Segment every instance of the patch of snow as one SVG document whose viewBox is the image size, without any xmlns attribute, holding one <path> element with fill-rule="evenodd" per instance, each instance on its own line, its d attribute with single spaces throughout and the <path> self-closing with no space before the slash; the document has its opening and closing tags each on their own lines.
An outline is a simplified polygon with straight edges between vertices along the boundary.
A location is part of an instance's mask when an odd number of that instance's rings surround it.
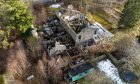
<svg viewBox="0 0 140 84">
<path fill-rule="evenodd" d="M 57 4 L 53 4 L 49 7 L 55 8 L 59 8 L 64 4 L 62 3 L 55 3 Z"/>
<path fill-rule="evenodd" d="M 119 74 L 117 68 L 110 62 L 111 61 L 107 59 L 107 60 L 99 62 L 97 65 L 97 66 L 100 70 L 101 71 L 105 72 L 106 76 L 107 76 L 112 79 L 115 83 L 120 84 L 126 84 L 120 79 Z"/>
<path fill-rule="evenodd" d="M 30 80 L 34 78 L 34 75 L 32 75 L 28 77 L 27 80 Z"/>
</svg>

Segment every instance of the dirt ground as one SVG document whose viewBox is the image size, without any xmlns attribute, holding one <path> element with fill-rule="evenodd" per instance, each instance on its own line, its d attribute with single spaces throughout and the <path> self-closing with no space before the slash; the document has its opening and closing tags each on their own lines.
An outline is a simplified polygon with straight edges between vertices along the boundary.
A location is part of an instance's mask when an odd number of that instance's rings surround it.
<svg viewBox="0 0 140 84">
<path fill-rule="evenodd" d="M 6 69 L 7 63 L 8 53 L 7 55 L 8 50 L 2 49 L 0 49 L 0 74 L 4 73 Z"/>
<path fill-rule="evenodd" d="M 47 9 L 48 11 L 47 6 L 42 5 L 44 4 L 38 3 L 33 3 L 33 5 L 32 9 L 33 13 L 35 16 L 35 24 L 37 25 L 41 25 L 46 21 L 47 17 Z"/>
<path fill-rule="evenodd" d="M 84 78 L 84 80 L 81 80 L 77 83 L 80 84 L 113 84 L 113 81 L 109 78 L 107 78 L 107 75 L 106 77 L 104 73 L 99 71 L 100 70 L 94 70 L 93 73 Z"/>
<path fill-rule="evenodd" d="M 57 82 L 64 82 L 62 81 L 63 77 L 62 79 L 63 76 L 62 71 L 62 67 L 64 67 L 68 65 L 69 61 L 69 57 L 65 57 L 61 58 L 62 57 L 58 57 L 56 58 L 50 58 L 52 59 L 48 61 L 48 63 L 49 69 L 50 67 L 48 74 L 49 72 L 50 76 L 52 76 L 55 80 Z"/>
</svg>

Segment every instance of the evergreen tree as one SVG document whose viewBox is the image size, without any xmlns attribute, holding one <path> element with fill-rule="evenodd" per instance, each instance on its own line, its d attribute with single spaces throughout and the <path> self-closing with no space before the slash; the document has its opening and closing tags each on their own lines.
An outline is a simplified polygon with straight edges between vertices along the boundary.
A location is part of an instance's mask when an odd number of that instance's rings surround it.
<svg viewBox="0 0 140 84">
<path fill-rule="evenodd" d="M 24 33 L 31 25 L 32 23 L 33 25 L 33 17 L 28 7 L 28 3 L 23 2 L 20 0 L 0 0 L 0 38 L 3 38 L 1 39 L 0 40 L 0 47 L 6 45 L 8 45 L 9 36 L 14 32 L 11 31 L 15 30 L 13 31 L 18 31 L 19 34 Z"/>
<path fill-rule="evenodd" d="M 131 28 L 135 26 L 137 23 L 139 19 L 140 21 L 140 0 L 128 0 L 125 5 L 124 8 L 123 13 L 122 11 L 123 15 L 122 13 L 121 18 L 119 22 L 119 27 L 122 28 Z"/>
</svg>

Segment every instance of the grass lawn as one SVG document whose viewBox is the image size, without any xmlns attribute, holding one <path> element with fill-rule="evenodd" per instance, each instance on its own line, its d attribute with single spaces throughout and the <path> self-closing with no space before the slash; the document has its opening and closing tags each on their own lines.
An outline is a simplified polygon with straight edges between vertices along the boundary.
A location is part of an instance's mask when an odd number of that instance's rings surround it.
<svg viewBox="0 0 140 84">
<path fill-rule="evenodd" d="M 0 84 L 4 84 L 4 80 L 2 75 L 0 75 Z"/>
<path fill-rule="evenodd" d="M 78 80 L 78 84 L 91 84 L 92 80 L 89 79 L 88 81 L 86 78 L 80 78 L 82 79 Z"/>
<path fill-rule="evenodd" d="M 112 24 L 103 18 L 101 17 L 100 16 L 98 13 L 92 14 L 94 13 L 88 12 L 87 15 L 88 19 L 93 22 L 95 22 L 95 21 L 100 23 L 101 24 L 106 27 L 111 27 L 112 25 Z"/>
<path fill-rule="evenodd" d="M 53 11 L 51 12 L 56 12 L 60 10 L 60 8 L 55 8 L 49 7 L 49 10 Z"/>
</svg>

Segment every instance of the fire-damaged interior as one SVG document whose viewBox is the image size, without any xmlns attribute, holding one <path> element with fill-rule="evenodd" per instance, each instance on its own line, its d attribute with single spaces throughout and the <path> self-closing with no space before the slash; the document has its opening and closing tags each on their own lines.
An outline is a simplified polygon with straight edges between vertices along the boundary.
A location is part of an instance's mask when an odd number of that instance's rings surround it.
<svg viewBox="0 0 140 84">
<path fill-rule="evenodd" d="M 75 44 L 73 40 L 70 36 L 68 33 L 67 35 L 67 33 L 60 24 L 59 19 L 58 20 L 57 16 L 53 16 L 47 20 L 43 30 L 44 35 L 44 39 L 48 40 L 47 41 L 47 47 L 45 49 L 47 50 L 48 54 L 52 48 L 57 46 L 55 46 L 55 43 L 58 42 L 62 45 L 65 45 L 67 49 L 71 48 L 71 47 L 75 46 Z"/>
<path fill-rule="evenodd" d="M 88 26 L 86 25 L 90 25 L 89 21 L 86 19 L 88 18 L 86 18 L 81 15 L 80 16 L 82 17 L 78 18 L 80 17 L 74 18 L 73 19 L 69 21 L 69 23 L 71 27 L 72 29 L 73 27 L 73 30 L 77 33 L 82 32 L 80 31 Z"/>
<path fill-rule="evenodd" d="M 68 9 L 63 9 L 60 11 L 56 13 L 56 14 L 60 20 L 60 22 L 66 31 L 66 32 L 70 33 L 69 34 L 73 39 L 75 43 L 80 45 L 83 46 L 89 46 L 97 44 L 104 39 L 108 40 L 112 38 L 113 36 L 113 34 L 111 33 L 103 27 L 100 23 L 96 22 L 91 23 L 85 15 L 78 11 L 73 9 L 72 7 L 68 7 Z"/>
<path fill-rule="evenodd" d="M 63 73 L 64 71 L 63 76 L 64 78 L 68 78 L 65 80 L 71 81 L 75 81 L 82 77 L 84 77 L 87 73 L 88 75 L 88 70 L 92 69 L 93 68 L 91 64 L 89 62 L 88 58 L 83 54 L 83 50 L 79 48 L 77 44 L 76 46 L 75 43 L 70 35 L 66 32 L 65 27 L 64 29 L 60 23 L 60 20 L 55 16 L 54 16 L 52 17 L 47 20 L 45 25 L 44 26 L 43 30 L 44 36 L 45 41 L 46 39 L 46 45 L 48 46 L 44 46 L 50 58 L 55 57 L 56 57 L 60 56 L 62 59 L 67 57 L 69 60 L 65 63 L 69 65 L 65 66 L 64 67 L 61 63 L 61 65 L 66 70 L 62 69 Z M 81 72 L 81 68 L 84 67 L 84 68 Z M 78 77 L 78 75 L 80 75 L 81 73 L 82 75 Z M 77 74 L 77 78 L 75 77 Z M 78 26 L 77 27 L 78 29 Z M 91 67 L 88 67 L 89 66 Z M 66 69 L 67 68 L 67 71 Z"/>
</svg>

